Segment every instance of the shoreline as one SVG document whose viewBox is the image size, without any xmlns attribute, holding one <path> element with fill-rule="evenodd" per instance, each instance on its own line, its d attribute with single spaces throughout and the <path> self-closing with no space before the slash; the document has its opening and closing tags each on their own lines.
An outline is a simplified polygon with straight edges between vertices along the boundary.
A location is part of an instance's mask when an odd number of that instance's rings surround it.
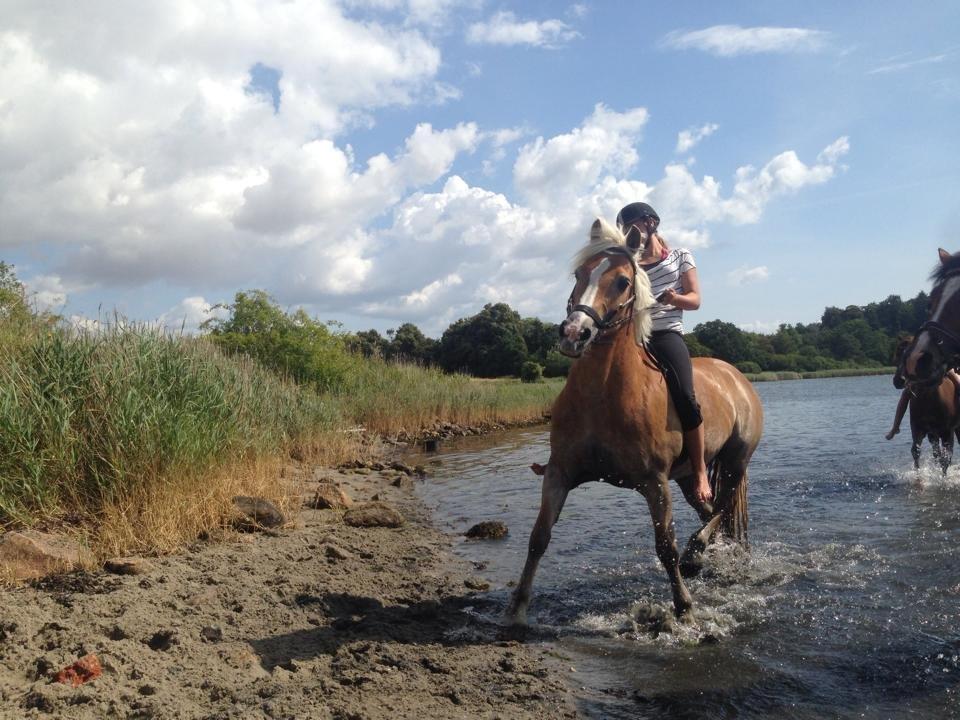
<svg viewBox="0 0 960 720">
<path fill-rule="evenodd" d="M 576 711 L 558 662 L 545 646 L 526 646 L 512 638 L 509 629 L 480 622 L 466 607 L 483 607 L 486 584 L 467 563 L 453 554 L 451 537 L 437 529 L 425 504 L 413 493 L 411 478 L 392 469 L 333 470 L 305 465 L 291 467 L 287 477 L 308 500 L 323 480 L 332 480 L 359 503 L 375 498 L 397 508 L 407 520 L 401 528 L 355 528 L 344 524 L 341 511 L 302 508 L 294 526 L 272 534 L 233 535 L 195 544 L 185 552 L 148 560 L 153 569 L 141 576 L 117 576 L 102 571 L 73 573 L 2 590 L 4 613 L 0 626 L 0 717 L 89 718 L 475 718 L 576 718 Z M 57 671 L 88 653 L 96 653 L 104 675 L 76 688 L 50 681 Z"/>
</svg>

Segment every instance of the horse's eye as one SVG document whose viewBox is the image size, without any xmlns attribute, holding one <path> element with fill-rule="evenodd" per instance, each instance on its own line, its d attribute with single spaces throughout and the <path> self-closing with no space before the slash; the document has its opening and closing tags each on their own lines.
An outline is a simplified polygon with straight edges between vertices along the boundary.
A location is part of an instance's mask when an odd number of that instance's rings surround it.
<svg viewBox="0 0 960 720">
<path fill-rule="evenodd" d="M 621 292 L 625 291 L 630 285 L 630 280 L 625 276 L 620 276 L 616 283 L 617 291 Z"/>
</svg>

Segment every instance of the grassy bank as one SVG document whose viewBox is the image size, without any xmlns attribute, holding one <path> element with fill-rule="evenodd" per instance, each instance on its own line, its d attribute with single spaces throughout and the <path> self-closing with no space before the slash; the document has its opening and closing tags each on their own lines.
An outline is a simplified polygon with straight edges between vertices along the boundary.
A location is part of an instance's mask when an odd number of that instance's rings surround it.
<svg viewBox="0 0 960 720">
<path fill-rule="evenodd" d="M 882 368 L 850 368 L 804 372 L 783 371 L 777 372 L 745 373 L 745 377 L 752 382 L 761 382 L 787 380 L 816 379 L 840 377 L 851 377 L 881 375 L 892 375 L 896 369 L 892 367 L 884 367 Z"/>
<path fill-rule="evenodd" d="M 225 521 L 233 494 L 254 494 L 285 502 L 280 470 L 291 454 L 320 463 L 338 463 L 358 453 L 359 433 L 348 431 L 358 426 L 386 435 L 414 432 L 439 420 L 464 424 L 516 422 L 542 416 L 561 386 L 557 383 L 522 384 L 515 380 L 481 381 L 422 368 L 363 359 L 351 368 L 340 388 L 323 392 L 294 382 L 240 354 L 226 355 L 207 339 L 173 337 L 145 327 L 115 327 L 96 333 L 80 333 L 34 318 L 0 318 L 0 527 L 68 525 L 81 532 L 101 555 L 128 552 L 169 551 Z"/>
</svg>

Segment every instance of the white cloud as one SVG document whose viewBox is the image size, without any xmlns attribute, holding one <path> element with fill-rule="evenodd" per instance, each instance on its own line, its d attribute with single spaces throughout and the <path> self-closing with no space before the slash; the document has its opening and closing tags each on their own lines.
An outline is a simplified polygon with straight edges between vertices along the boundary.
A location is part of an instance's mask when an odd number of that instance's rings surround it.
<svg viewBox="0 0 960 720">
<path fill-rule="evenodd" d="M 542 136 L 522 147 L 514 166 L 514 183 L 521 196 L 534 207 L 545 208 L 562 206 L 594 186 L 604 172 L 627 173 L 636 163 L 639 158 L 634 146 L 639 142 L 641 131 L 649 118 L 646 108 L 634 108 L 621 113 L 609 109 L 601 103 L 597 105 L 581 127 L 546 140 Z"/>
<path fill-rule="evenodd" d="M 720 126 L 711 122 L 697 128 L 689 128 L 679 132 L 676 148 L 676 153 L 686 153 L 698 144 L 699 142 L 713 134 Z"/>
<path fill-rule="evenodd" d="M 938 64 L 949 58 L 951 53 L 943 53 L 915 59 L 907 59 L 895 62 L 888 62 L 870 70 L 866 74 L 884 74 L 898 72 L 919 66 L 933 64 Z"/>
<path fill-rule="evenodd" d="M 398 158 L 375 156 L 365 170 L 354 169 L 350 150 L 334 144 L 336 135 L 384 105 L 399 104 L 451 95 L 449 87 L 435 85 L 440 51 L 415 30 L 347 19 L 333 2 L 218 4 L 172 0 L 168 2 L 57 7 L 31 3 L 5 13 L 0 38 L 0 83 L 6 101 L 0 111 L 0 216 L 4 229 L 0 244 L 42 245 L 60 263 L 51 270 L 67 278 L 135 284 L 155 279 L 180 283 L 233 281 L 256 274 L 277 242 L 303 243 L 302 221 L 317 223 L 316 233 L 338 224 L 331 217 L 317 218 L 324 208 L 338 213 L 338 187 L 305 187 L 302 182 L 342 182 L 361 191 L 359 215 L 377 203 L 394 201 L 410 188 L 431 181 L 448 167 L 457 152 L 472 145 L 475 129 L 467 125 L 444 132 L 420 125 Z M 280 72 L 278 110 L 268 94 L 248 92 L 250 68 L 259 62 Z M 255 207 L 257 199 L 285 181 L 291 197 L 283 199 L 293 218 Z M 289 43 L 293 31 L 310 42 Z"/>
<path fill-rule="evenodd" d="M 736 25 L 716 25 L 704 29 L 692 31 L 674 31 L 665 36 L 662 42 L 664 46 L 676 49 L 697 49 L 722 57 L 729 57 L 746 54 L 812 52 L 821 49 L 829 36 L 827 32 L 803 28 L 773 27 L 750 27 L 746 28 Z"/>
<path fill-rule="evenodd" d="M 29 300 L 41 311 L 57 312 L 66 305 L 70 290 L 64 283 L 61 277 L 57 275 L 37 275 L 23 281 Z"/>
<path fill-rule="evenodd" d="M 507 11 L 498 11 L 487 21 L 470 24 L 467 31 L 467 41 L 473 44 L 518 45 L 530 45 L 538 47 L 555 48 L 576 38 L 580 35 L 563 21 L 555 19 L 540 21 L 529 20 L 525 21 L 518 20 L 513 12 Z"/>
<path fill-rule="evenodd" d="M 730 286 L 739 286 L 769 279 L 769 272 L 766 266 L 751 267 L 744 265 L 727 273 L 727 281 Z"/>
<path fill-rule="evenodd" d="M 160 315 L 157 319 L 157 324 L 162 327 L 174 332 L 182 331 L 189 334 L 196 333 L 202 323 L 213 318 L 218 318 L 222 319 L 228 317 L 229 311 L 221 307 L 216 307 L 201 296 L 191 296 L 184 298 L 175 306 Z"/>
</svg>

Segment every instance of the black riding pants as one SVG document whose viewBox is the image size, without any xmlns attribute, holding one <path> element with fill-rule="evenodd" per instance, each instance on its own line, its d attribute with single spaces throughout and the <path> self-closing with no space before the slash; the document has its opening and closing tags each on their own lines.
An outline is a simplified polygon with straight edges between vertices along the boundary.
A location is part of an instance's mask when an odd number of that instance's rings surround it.
<svg viewBox="0 0 960 720">
<path fill-rule="evenodd" d="M 654 331 L 651 336 L 647 346 L 662 369 L 672 399 L 684 431 L 693 430 L 702 424 L 702 417 L 694 390 L 692 366 L 689 351 L 680 333 L 673 331 Z"/>
</svg>

